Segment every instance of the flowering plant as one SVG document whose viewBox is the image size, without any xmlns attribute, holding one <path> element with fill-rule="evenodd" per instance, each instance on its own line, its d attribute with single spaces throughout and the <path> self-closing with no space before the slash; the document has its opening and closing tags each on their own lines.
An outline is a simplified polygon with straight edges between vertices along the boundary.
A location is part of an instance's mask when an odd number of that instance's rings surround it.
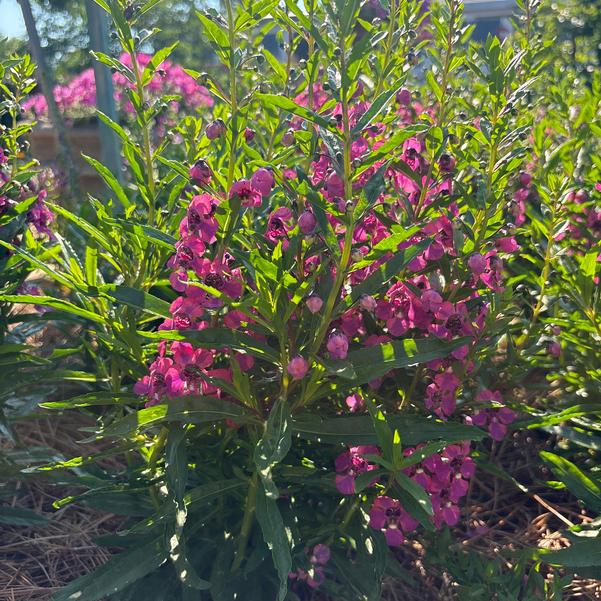
<svg viewBox="0 0 601 601">
<path fill-rule="evenodd" d="M 227 86 L 209 74 L 186 71 L 216 99 L 211 120 L 187 115 L 158 142 L 151 129 L 166 100 L 152 86 L 171 49 L 141 56 L 136 39 L 137 18 L 153 6 L 96 0 L 112 17 L 122 57 L 98 56 L 122 78 L 134 116 L 131 134 L 105 116 L 100 117 L 121 137 L 132 184 L 125 188 L 107 168 L 92 160 L 112 194 L 107 205 L 93 199 L 85 217 L 55 205 L 55 211 L 88 239 L 79 249 L 61 246 L 60 270 L 48 274 L 70 292 L 69 299 L 41 299 L 87 327 L 82 332 L 89 386 L 83 394 L 42 404 L 53 409 L 85 408 L 99 414 L 94 438 L 114 441 L 107 454 L 125 454 L 129 461 L 121 473 L 92 478 L 78 499 L 143 518 L 110 542 L 128 547 L 120 556 L 56 594 L 53 599 L 148 598 L 309 598 L 316 589 L 332 598 L 378 599 L 383 576 L 400 570 L 391 551 L 425 532 L 461 525 L 461 506 L 477 466 L 471 455 L 473 441 L 503 440 L 524 408 L 516 402 L 506 368 L 514 362 L 514 335 L 523 322 L 505 268 L 520 265 L 519 227 L 525 220 L 533 182 L 522 172 L 533 123 L 527 107 L 532 56 L 520 46 L 490 38 L 482 45 L 466 45 L 471 29 L 462 23 L 462 2 L 446 0 L 426 11 L 420 2 L 390 3 L 387 8 L 357 0 L 296 3 L 226 3 L 224 17 L 212 10 L 199 14 L 202 29 L 227 73 Z M 258 42 L 276 26 L 286 56 L 283 64 Z M 59 471 L 85 462 L 78 458 L 42 468 Z M 25 252 L 8 245 L 17 255 L 30 261 Z"/>
<path fill-rule="evenodd" d="M 10 419 L 28 412 L 31 408 L 31 396 L 24 403 L 19 401 L 26 387 L 36 403 L 38 398 L 35 394 L 37 382 L 44 379 L 43 369 L 36 374 L 32 373 L 32 368 L 45 362 L 32 354 L 26 340 L 33 330 L 31 325 L 16 325 L 15 306 L 11 301 L 14 295 L 36 297 L 43 293 L 30 276 L 34 266 L 13 252 L 15 246 L 34 260 L 39 260 L 45 251 L 44 244 L 52 235 L 50 227 L 55 218 L 46 203 L 49 178 L 37 168 L 36 161 L 28 157 L 28 145 L 25 139 L 32 128 L 31 124 L 21 122 L 21 105 L 25 97 L 36 86 L 32 77 L 35 67 L 28 56 L 12 56 L 0 62 L 0 169 L 0 292 L 3 296 L 0 306 L 0 336 L 2 373 L 0 377 L 0 418 L 3 435 L 12 436 Z"/>
<path fill-rule="evenodd" d="M 213 104 L 213 100 L 205 87 L 201 85 L 180 66 L 166 60 L 155 69 L 153 77 L 148 83 L 147 89 L 150 97 L 167 99 L 167 114 L 172 120 L 180 113 L 192 112 L 197 109 L 210 108 Z M 56 85 L 53 92 L 57 104 L 64 116 L 71 120 L 89 119 L 95 117 L 96 97 L 96 88 L 93 68 L 87 68 L 65 85 Z M 128 97 L 128 91 L 132 85 L 127 77 L 117 70 L 112 77 L 115 88 L 115 100 L 119 114 L 124 121 L 136 113 Z M 29 97 L 23 104 L 23 109 L 38 119 L 44 119 L 48 113 L 47 102 L 43 94 L 39 93 Z M 146 67 L 152 58 L 149 54 L 139 52 L 136 59 L 142 68 Z M 119 57 L 119 63 L 123 69 L 132 67 L 131 58 L 126 52 Z"/>
</svg>

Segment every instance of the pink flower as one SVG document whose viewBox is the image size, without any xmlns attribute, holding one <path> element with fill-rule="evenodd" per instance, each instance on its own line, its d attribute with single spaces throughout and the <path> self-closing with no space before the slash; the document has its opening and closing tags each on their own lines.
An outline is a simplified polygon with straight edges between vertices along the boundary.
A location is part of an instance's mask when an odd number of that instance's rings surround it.
<svg viewBox="0 0 601 601">
<path fill-rule="evenodd" d="M 440 169 L 443 173 L 447 173 L 452 172 L 455 168 L 456 163 L 456 159 L 451 155 L 446 153 L 442 154 L 439 160 L 439 165 Z"/>
<path fill-rule="evenodd" d="M 478 277 L 486 271 L 487 266 L 486 259 L 482 255 L 478 253 L 473 253 L 468 260 L 468 265 L 474 276 Z"/>
<path fill-rule="evenodd" d="M 358 393 L 354 393 L 354 394 L 347 396 L 345 401 L 348 408 L 353 413 L 360 411 L 365 405 L 363 397 Z"/>
<path fill-rule="evenodd" d="M 321 543 L 314 546 L 312 554 L 310 558 L 311 563 L 324 565 L 328 563 L 331 557 L 331 553 L 330 548 L 326 545 Z"/>
<path fill-rule="evenodd" d="M 193 182 L 201 185 L 205 185 L 209 184 L 211 180 L 212 172 L 207 162 L 202 159 L 200 159 L 194 163 L 194 164 L 189 170 L 189 176 Z"/>
<path fill-rule="evenodd" d="M 213 140 L 218 138 L 222 136 L 225 132 L 226 128 L 225 124 L 222 119 L 217 119 L 211 123 L 207 126 L 205 131 L 206 135 L 209 140 Z"/>
<path fill-rule="evenodd" d="M 377 302 L 373 296 L 367 295 L 362 295 L 359 300 L 359 304 L 362 309 L 371 313 L 375 312 L 377 306 Z"/>
<path fill-rule="evenodd" d="M 268 169 L 264 168 L 260 168 L 254 172 L 251 178 L 251 185 L 254 189 L 259 191 L 263 196 L 269 196 L 274 185 L 275 181 L 272 172 Z"/>
<path fill-rule="evenodd" d="M 387 496 L 379 496 L 375 500 L 369 513 L 370 520 L 369 524 L 372 529 L 383 531 L 388 545 L 392 547 L 399 547 L 405 540 L 405 533 L 414 529 L 416 523 L 402 507 L 399 501 Z"/>
<path fill-rule="evenodd" d="M 309 235 L 313 233 L 317 225 L 317 221 L 313 213 L 309 210 L 305 210 L 298 218 L 298 224 L 300 232 L 305 235 Z"/>
<path fill-rule="evenodd" d="M 527 187 L 531 184 L 532 180 L 532 177 L 529 173 L 525 172 L 521 172 L 519 176 L 519 181 L 521 186 Z"/>
<path fill-rule="evenodd" d="M 262 196 L 260 192 L 252 187 L 251 183 L 247 179 L 242 179 L 233 184 L 230 190 L 229 197 L 230 199 L 237 198 L 241 200 L 241 206 L 246 207 L 259 207 L 262 203 Z"/>
<path fill-rule="evenodd" d="M 293 129 L 288 129 L 284 134 L 282 137 L 281 142 L 284 147 L 288 147 L 293 145 L 295 141 L 295 133 Z"/>
<path fill-rule="evenodd" d="M 374 446 L 368 445 L 362 446 L 350 447 L 348 451 L 342 453 L 335 459 L 335 468 L 337 473 L 335 481 L 337 489 L 341 494 L 350 495 L 355 493 L 355 480 L 357 476 L 363 473 L 377 469 L 377 465 L 369 463 L 363 456 L 366 455 L 380 455 L 379 449 Z"/>
<path fill-rule="evenodd" d="M 287 370 L 291 377 L 295 380 L 301 380 L 307 373 L 309 369 L 308 361 L 301 356 L 296 356 L 288 362 Z"/>
<path fill-rule="evenodd" d="M 323 301 L 318 295 L 312 295 L 307 298 L 306 303 L 307 307 L 311 313 L 315 314 L 319 312 L 323 305 Z"/>
<path fill-rule="evenodd" d="M 342 333 L 333 333 L 329 338 L 326 346 L 328 351 L 331 358 L 337 360 L 341 360 L 345 359 L 348 353 L 349 343 L 348 338 Z"/>
<path fill-rule="evenodd" d="M 521 248 L 513 236 L 506 237 L 500 238 L 494 243 L 499 251 L 507 253 L 512 253 Z"/>
</svg>

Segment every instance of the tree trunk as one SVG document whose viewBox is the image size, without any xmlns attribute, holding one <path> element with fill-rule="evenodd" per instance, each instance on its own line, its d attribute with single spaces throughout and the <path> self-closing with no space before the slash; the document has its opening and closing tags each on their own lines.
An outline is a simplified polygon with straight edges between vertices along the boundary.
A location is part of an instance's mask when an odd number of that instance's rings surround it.
<svg viewBox="0 0 601 601">
<path fill-rule="evenodd" d="M 53 91 L 55 84 L 53 75 L 47 64 L 41 44 L 30 2 L 29 0 L 18 0 L 20 5 L 28 35 L 30 48 L 34 59 L 38 66 L 38 72 L 42 90 L 47 102 L 49 117 L 57 132 L 60 145 L 58 159 L 67 176 L 73 201 L 79 197 L 79 186 L 77 174 L 75 170 L 72 150 L 67 135 L 65 123 L 54 97 Z"/>
</svg>

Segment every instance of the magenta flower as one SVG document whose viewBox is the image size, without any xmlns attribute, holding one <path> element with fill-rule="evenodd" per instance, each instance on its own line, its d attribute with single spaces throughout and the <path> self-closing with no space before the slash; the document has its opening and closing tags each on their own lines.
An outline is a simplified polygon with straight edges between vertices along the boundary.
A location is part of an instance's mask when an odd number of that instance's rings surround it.
<svg viewBox="0 0 601 601">
<path fill-rule="evenodd" d="M 355 480 L 357 476 L 363 473 L 377 469 L 377 465 L 369 463 L 363 456 L 366 455 L 380 455 L 379 449 L 374 446 L 368 445 L 362 446 L 350 447 L 348 451 L 342 453 L 335 459 L 335 468 L 337 473 L 335 481 L 337 489 L 341 494 L 348 495 L 355 493 Z"/>
<path fill-rule="evenodd" d="M 486 259 L 479 253 L 473 253 L 468 260 L 468 265 L 474 276 L 477 277 L 484 273 L 486 271 L 487 265 Z"/>
<path fill-rule="evenodd" d="M 212 172 L 208 164 L 205 160 L 201 159 L 196 161 L 193 166 L 189 170 L 189 175 L 192 181 L 197 184 L 202 185 L 206 185 L 210 183 L 212 175 Z"/>
<path fill-rule="evenodd" d="M 331 557 L 331 553 L 330 548 L 326 545 L 321 543 L 314 546 L 312 554 L 310 558 L 311 563 L 316 564 L 324 565 L 328 563 Z"/>
<path fill-rule="evenodd" d="M 307 307 L 311 313 L 315 314 L 319 312 L 323 305 L 323 301 L 318 295 L 312 295 L 307 298 L 306 303 Z"/>
<path fill-rule="evenodd" d="M 305 210 L 298 218 L 298 224 L 300 232 L 305 235 L 309 235 L 313 233 L 317 225 L 317 221 L 313 213 L 309 210 Z"/>
<path fill-rule="evenodd" d="M 268 225 L 265 237 L 271 242 L 275 244 L 281 240 L 283 249 L 285 250 L 289 247 L 288 235 L 292 228 L 290 223 L 293 216 L 292 211 L 287 207 L 281 207 L 272 212 L 268 220 Z"/>
<path fill-rule="evenodd" d="M 345 402 L 351 413 L 357 412 L 364 408 L 365 402 L 362 396 L 358 393 L 354 393 L 354 394 L 347 396 Z"/>
<path fill-rule="evenodd" d="M 288 362 L 287 370 L 291 377 L 295 380 L 301 380 L 307 373 L 309 369 L 308 361 L 301 356 L 296 356 Z"/>
<path fill-rule="evenodd" d="M 229 197 L 230 199 L 237 198 L 241 201 L 241 206 L 246 207 L 259 207 L 262 203 L 262 196 L 260 192 L 254 188 L 248 180 L 242 179 L 233 184 L 230 190 Z"/>
<path fill-rule="evenodd" d="M 341 360 L 345 359 L 348 353 L 349 343 L 348 338 L 342 333 L 333 333 L 329 338 L 326 346 L 328 351 L 331 358 L 337 360 Z"/>
<path fill-rule="evenodd" d="M 221 137 L 225 133 L 226 129 L 225 124 L 222 119 L 217 119 L 211 123 L 207 126 L 205 131 L 206 135 L 209 140 L 213 140 Z"/>
<path fill-rule="evenodd" d="M 394 547 L 401 546 L 405 539 L 405 532 L 411 531 L 416 528 L 416 523 L 402 507 L 399 501 L 386 496 L 379 496 L 375 500 L 369 513 L 370 520 L 369 524 L 372 529 L 383 531 L 388 545 Z"/>
<path fill-rule="evenodd" d="M 259 191 L 264 196 L 269 196 L 274 185 L 275 181 L 273 174 L 269 169 L 264 168 L 260 168 L 254 172 L 251 178 L 251 185 L 254 189 Z"/>
<path fill-rule="evenodd" d="M 377 306 L 377 302 L 373 296 L 367 295 L 362 295 L 360 299 L 359 298 L 359 303 L 362 309 L 371 313 L 375 312 Z"/>
</svg>

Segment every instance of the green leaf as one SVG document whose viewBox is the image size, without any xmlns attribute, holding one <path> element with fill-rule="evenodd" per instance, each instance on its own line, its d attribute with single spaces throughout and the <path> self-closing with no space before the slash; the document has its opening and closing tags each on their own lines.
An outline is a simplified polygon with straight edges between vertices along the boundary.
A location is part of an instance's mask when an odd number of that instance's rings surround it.
<svg viewBox="0 0 601 601">
<path fill-rule="evenodd" d="M 448 341 L 431 338 L 413 340 L 411 339 L 388 342 L 348 352 L 347 360 L 353 367 L 357 377 L 352 384 L 356 385 L 363 384 L 386 374 L 391 370 L 425 363 L 448 356 L 452 351 L 469 343 L 471 339 L 467 337 L 463 337 L 456 340 Z"/>
<path fill-rule="evenodd" d="M 139 396 L 133 393 L 117 392 L 94 392 L 69 398 L 61 401 L 53 401 L 40 403 L 38 406 L 49 409 L 67 409 L 93 406 L 114 405 L 118 405 L 135 403 L 140 400 Z"/>
<path fill-rule="evenodd" d="M 98 437 L 124 437 L 132 434 L 142 427 L 149 427 L 164 422 L 203 423 L 219 421 L 230 419 L 237 423 L 242 423 L 253 419 L 245 412 L 243 407 L 212 397 L 197 397 L 191 396 L 169 400 L 168 404 L 160 404 L 142 409 L 116 421 L 98 433 Z"/>
<path fill-rule="evenodd" d="M 358 285 L 353 287 L 351 294 L 346 296 L 342 303 L 347 309 L 350 306 L 364 295 L 370 295 L 377 292 L 389 281 L 394 277 L 399 276 L 402 269 L 429 246 L 430 240 L 424 240 L 417 244 L 397 252 L 368 277 Z"/>
<path fill-rule="evenodd" d="M 283 399 L 278 399 L 271 410 L 265 429 L 264 435 L 256 445 L 254 453 L 254 461 L 264 486 L 266 495 L 270 498 L 275 499 L 279 498 L 279 493 L 272 479 L 272 468 L 283 460 L 289 452 L 291 445 L 291 433 L 289 427 L 290 409 L 287 402 Z"/>
<path fill-rule="evenodd" d="M 0 523 L 15 526 L 22 526 L 29 527 L 46 525 L 49 521 L 46 517 L 28 509 L 4 505 L 0 505 Z"/>
<path fill-rule="evenodd" d="M 333 131 L 331 128 L 329 119 L 321 116 L 305 107 L 299 105 L 289 98 L 285 96 L 273 94 L 264 94 L 260 93 L 255 95 L 256 99 L 266 104 L 272 106 L 279 108 L 296 115 L 307 121 L 314 123 L 329 131 Z"/>
<path fill-rule="evenodd" d="M 158 50 L 152 57 L 144 69 L 142 80 L 143 86 L 147 86 L 153 77 L 156 71 L 164 61 L 168 58 L 175 48 L 179 45 L 179 41 L 169 46 Z"/>
<path fill-rule="evenodd" d="M 590 508 L 601 514 L 601 488 L 598 483 L 592 480 L 573 463 L 564 458 L 549 452 L 542 451 L 540 455 L 544 462 L 548 464 L 553 472 L 577 498 L 581 500 Z"/>
<path fill-rule="evenodd" d="M 280 587 L 279 585 L 278 601 L 283 601 L 287 594 L 288 582 L 288 575 L 292 568 L 292 562 L 288 534 L 276 501 L 268 496 L 261 484 L 257 492 L 256 515 L 263 534 L 264 541 L 272 553 L 273 561 L 279 576 Z"/>
<path fill-rule="evenodd" d="M 373 101 L 368 110 L 363 113 L 352 130 L 353 135 L 360 132 L 371 124 L 374 120 L 396 95 L 398 91 L 402 86 L 402 82 L 397 81 L 391 88 L 383 92 Z"/>
<path fill-rule="evenodd" d="M 167 533 L 166 541 L 169 551 L 169 557 L 181 582 L 185 587 L 200 590 L 205 590 L 211 587 L 209 582 L 199 577 L 195 568 L 189 561 L 186 540 L 184 536 L 184 528 L 187 517 L 187 509 L 184 498 L 188 476 L 188 471 L 186 441 L 186 426 L 178 424 L 170 424 L 165 453 L 165 475 L 168 489 L 174 509 L 174 516 Z"/>
<path fill-rule="evenodd" d="M 106 220 L 110 223 L 113 222 L 125 230 L 135 234 L 142 240 L 150 241 L 157 245 L 167 249 L 172 252 L 175 252 L 175 243 L 178 241 L 173 236 L 157 228 L 144 224 L 135 223 L 122 219 L 115 219 L 113 220 Z"/>
<path fill-rule="evenodd" d="M 132 204 L 120 183 L 107 167 L 95 159 L 82 153 L 83 158 L 96 170 L 121 203 L 125 209 L 128 209 Z"/>
<path fill-rule="evenodd" d="M 171 314 L 169 310 L 170 303 L 142 290 L 124 286 L 111 284 L 102 286 L 98 288 L 100 295 L 154 315 L 165 318 L 170 318 Z"/>
<path fill-rule="evenodd" d="M 374 431 L 371 417 L 367 415 L 323 418 L 309 414 L 297 416 L 291 420 L 291 429 L 293 433 L 303 439 L 319 441 L 324 444 L 342 444 L 351 446 L 360 445 L 377 444 L 378 440 Z M 389 426 L 402 433 L 403 441 L 406 446 L 412 446 L 425 442 L 437 440 L 443 440 L 449 444 L 466 440 L 480 440 L 486 437 L 486 433 L 475 427 L 453 422 L 443 422 L 438 420 L 415 415 L 390 414 L 386 416 Z"/>
<path fill-rule="evenodd" d="M 227 54 L 228 56 L 230 46 L 227 34 L 215 23 L 202 13 L 197 12 L 197 15 L 203 26 L 209 38 L 209 41 L 222 61 L 227 64 Z"/>
<path fill-rule="evenodd" d="M 590 567 L 599 567 L 601 574 L 601 535 L 594 537 L 588 537 L 579 539 L 573 542 L 569 548 L 556 551 L 539 550 L 539 554 L 544 561 L 548 563 L 574 569 Z"/>
<path fill-rule="evenodd" d="M 165 330 L 158 332 L 151 332 L 139 331 L 138 334 L 142 337 L 159 340 L 170 340 L 187 341 L 198 347 L 218 349 L 230 348 L 236 350 L 241 350 L 259 358 L 269 361 L 275 364 L 279 364 L 279 355 L 274 349 L 261 341 L 245 333 L 223 328 L 209 328 L 202 330 Z"/>
<path fill-rule="evenodd" d="M 365 398 L 365 402 L 372 420 L 374 430 L 380 447 L 382 451 L 383 458 L 389 462 L 392 462 L 393 458 L 393 432 L 388 423 L 386 417 L 382 411 L 376 407 L 374 403 L 369 398 Z"/>
<path fill-rule="evenodd" d="M 412 497 L 429 516 L 433 516 L 433 508 L 429 497 L 425 490 L 417 483 L 402 472 L 395 473 L 395 479 L 400 488 Z"/>
<path fill-rule="evenodd" d="M 75 315 L 99 323 L 105 323 L 106 320 L 101 316 L 97 314 L 87 310 L 67 301 L 47 296 L 25 295 L 0 295 L 0 301 L 15 303 L 38 305 L 51 307 L 54 309 Z"/>
<path fill-rule="evenodd" d="M 98 601 L 109 595 L 116 593 L 145 576 L 159 567 L 166 561 L 167 554 L 160 540 L 154 540 L 153 542 L 118 555 L 96 570 L 76 580 L 53 595 L 50 601 Z"/>
</svg>

